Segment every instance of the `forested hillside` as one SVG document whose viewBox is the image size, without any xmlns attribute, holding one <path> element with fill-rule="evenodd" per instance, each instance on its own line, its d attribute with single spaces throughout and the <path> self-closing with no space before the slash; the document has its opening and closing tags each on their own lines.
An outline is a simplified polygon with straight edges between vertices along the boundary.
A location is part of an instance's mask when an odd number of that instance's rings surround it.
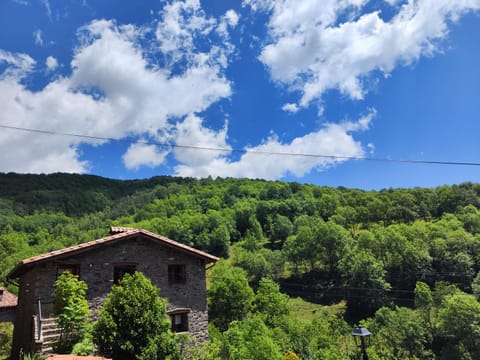
<svg viewBox="0 0 480 360">
<path fill-rule="evenodd" d="M 261 336 L 271 336 L 272 347 L 268 350 L 282 354 L 291 349 L 306 359 L 342 359 L 354 350 L 347 342 L 352 323 L 370 317 L 366 323 L 377 338 L 370 350 L 372 359 L 410 359 L 455 358 L 459 354 L 479 358 L 480 305 L 473 294 L 480 295 L 480 279 L 477 275 L 480 265 L 480 185 L 468 183 L 431 189 L 391 189 L 372 191 L 245 179 L 196 179 L 163 177 L 134 181 L 112 180 L 93 176 L 60 174 L 44 175 L 2 174 L 0 180 L 0 283 L 5 283 L 5 276 L 21 258 L 105 236 L 110 225 L 140 227 L 229 259 L 216 266 L 225 274 L 232 270 L 234 276 L 245 277 L 257 295 L 279 292 L 274 283 L 267 283 L 261 278 L 269 278 L 279 284 L 281 292 L 319 304 L 330 305 L 346 301 L 346 316 L 318 314 L 327 323 L 307 322 L 302 329 L 286 320 L 280 320 L 262 307 L 262 300 L 251 298 L 252 306 L 239 318 L 223 319 L 211 309 L 218 331 L 210 345 L 227 353 L 232 339 L 239 342 L 240 334 L 265 326 L 267 330 Z M 218 273 L 211 278 L 212 290 L 225 279 Z M 447 322 L 454 318 L 469 330 L 456 329 Z M 323 334 L 321 339 L 311 334 Z"/>
</svg>

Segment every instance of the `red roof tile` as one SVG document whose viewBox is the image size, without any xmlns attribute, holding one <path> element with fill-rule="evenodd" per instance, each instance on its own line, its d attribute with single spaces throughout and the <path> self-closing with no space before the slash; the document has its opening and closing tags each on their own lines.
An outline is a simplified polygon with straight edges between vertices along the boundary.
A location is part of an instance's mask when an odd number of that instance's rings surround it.
<svg viewBox="0 0 480 360">
<path fill-rule="evenodd" d="M 116 227 L 112 226 L 111 228 L 110 226 L 110 235 L 112 235 L 129 231 L 135 230 L 134 228 L 128 227 Z"/>
<path fill-rule="evenodd" d="M 127 239 L 139 234 L 142 234 L 162 244 L 204 259 L 209 263 L 219 261 L 218 257 L 212 255 L 202 251 L 159 235 L 153 233 L 143 229 L 123 228 L 125 231 L 113 234 L 107 237 L 76 245 L 46 253 L 22 260 L 7 276 L 7 278 L 12 279 L 18 278 L 27 268 L 34 264 L 56 258 L 62 257 L 66 255 L 70 255 L 89 250 L 97 246 L 108 244 Z M 120 229 L 115 227 L 111 229 Z"/>
<path fill-rule="evenodd" d="M 5 289 L 6 288 L 0 287 L 0 294 L 3 290 L 3 295 L 0 300 L 0 308 L 14 307 L 17 306 L 17 296 L 16 296 Z"/>
</svg>

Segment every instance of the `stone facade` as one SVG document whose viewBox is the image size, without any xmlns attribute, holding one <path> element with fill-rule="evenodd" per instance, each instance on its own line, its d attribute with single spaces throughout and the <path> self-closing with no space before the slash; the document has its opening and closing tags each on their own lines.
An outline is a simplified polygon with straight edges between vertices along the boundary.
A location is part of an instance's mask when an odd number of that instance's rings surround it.
<svg viewBox="0 0 480 360">
<path fill-rule="evenodd" d="M 17 320 L 15 324 L 12 354 L 18 354 L 21 348 L 26 352 L 33 348 L 32 316 L 36 315 L 39 299 L 41 304 L 43 317 L 48 317 L 53 308 L 53 286 L 59 271 L 70 267 L 79 273 L 79 278 L 88 284 L 87 299 L 95 315 L 108 294 L 114 282 L 115 269 L 134 269 L 143 273 L 160 289 L 160 296 L 167 298 L 169 302 L 168 311 L 174 314 L 184 314 L 179 319 L 187 320 L 189 336 L 197 341 L 204 341 L 208 339 L 208 321 L 205 272 L 207 263 L 216 261 L 214 256 L 204 257 L 200 251 L 193 252 L 184 246 L 172 246 L 172 242 L 164 243 L 144 231 L 137 231 L 111 241 L 106 241 L 98 245 L 87 246 L 81 251 L 69 250 L 41 261 L 33 266 L 27 267 L 20 277 L 20 287 Z M 172 273 L 169 280 L 169 266 L 178 268 L 183 271 L 180 275 L 180 281 L 172 281 Z"/>
<path fill-rule="evenodd" d="M 0 308 L 0 323 L 5 322 L 11 322 L 13 323 L 15 319 L 15 308 Z"/>
</svg>

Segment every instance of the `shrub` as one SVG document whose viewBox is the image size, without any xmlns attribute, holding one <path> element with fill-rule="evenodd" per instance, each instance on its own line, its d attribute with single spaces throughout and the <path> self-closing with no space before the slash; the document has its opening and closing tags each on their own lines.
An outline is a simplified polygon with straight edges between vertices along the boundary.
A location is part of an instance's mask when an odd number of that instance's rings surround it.
<svg viewBox="0 0 480 360">
<path fill-rule="evenodd" d="M 94 337 L 101 353 L 107 356 L 111 356 L 115 359 L 132 360 L 136 359 L 147 360 L 166 359 L 180 359 L 179 348 L 174 335 L 170 330 L 170 322 L 166 313 L 166 300 L 159 296 L 159 289 L 152 284 L 142 273 L 137 272 L 132 275 L 126 273 L 118 286 L 114 285 L 99 313 L 99 318 L 94 328 Z"/>
<path fill-rule="evenodd" d="M 55 350 L 62 353 L 70 353 L 74 344 L 82 340 L 88 331 L 89 325 L 89 318 L 90 312 L 87 301 L 85 298 L 87 287 L 86 283 L 79 280 L 77 276 L 71 274 L 70 272 L 66 271 L 59 276 L 54 285 L 55 312 L 58 316 L 58 324 L 62 330 L 61 339 L 59 343 L 55 346 Z"/>
<path fill-rule="evenodd" d="M 10 355 L 11 347 L 12 343 L 13 329 L 13 324 L 9 322 L 5 322 L 7 323 L 0 323 L 0 359 L 7 359 Z"/>
</svg>

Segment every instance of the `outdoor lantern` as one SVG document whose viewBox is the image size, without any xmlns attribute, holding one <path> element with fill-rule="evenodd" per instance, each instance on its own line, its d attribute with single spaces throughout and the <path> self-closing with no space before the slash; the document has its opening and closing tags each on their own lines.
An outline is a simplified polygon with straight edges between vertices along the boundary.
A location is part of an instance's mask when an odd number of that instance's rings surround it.
<svg viewBox="0 0 480 360">
<path fill-rule="evenodd" d="M 370 338 L 371 332 L 366 328 L 360 325 L 358 325 L 354 330 L 352 333 L 353 337 L 358 348 L 359 346 L 363 355 L 363 360 L 368 360 L 368 356 L 366 352 L 366 347 L 369 346 L 370 342 Z"/>
</svg>

